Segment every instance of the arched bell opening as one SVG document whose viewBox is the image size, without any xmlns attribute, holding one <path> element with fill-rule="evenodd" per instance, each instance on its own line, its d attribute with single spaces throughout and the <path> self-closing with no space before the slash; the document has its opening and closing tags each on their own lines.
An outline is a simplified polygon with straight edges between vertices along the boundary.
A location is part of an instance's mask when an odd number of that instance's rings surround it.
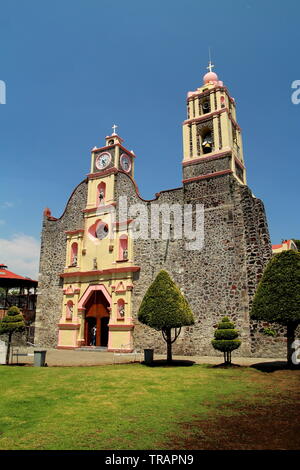
<svg viewBox="0 0 300 470">
<path fill-rule="evenodd" d="M 211 131 L 209 130 L 205 131 L 204 131 L 201 137 L 202 142 L 201 143 L 202 151 L 204 154 L 211 153 L 213 149 L 213 136 Z"/>
<path fill-rule="evenodd" d="M 209 99 L 207 99 L 202 102 L 202 113 L 205 114 L 210 113 L 211 110 L 210 103 Z"/>
</svg>

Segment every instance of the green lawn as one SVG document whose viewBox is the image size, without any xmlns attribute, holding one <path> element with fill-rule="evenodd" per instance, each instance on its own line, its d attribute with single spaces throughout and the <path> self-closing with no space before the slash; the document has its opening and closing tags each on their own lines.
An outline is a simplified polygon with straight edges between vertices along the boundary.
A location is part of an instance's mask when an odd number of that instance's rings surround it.
<svg viewBox="0 0 300 470">
<path fill-rule="evenodd" d="M 168 449 L 183 446 L 186 438 L 195 434 L 196 424 L 198 436 L 205 440 L 205 428 L 198 424 L 208 420 L 242 415 L 247 407 L 261 407 L 268 403 L 294 403 L 299 377 L 299 371 L 280 371 L 268 373 L 245 367 L 226 369 L 220 369 L 202 365 L 195 365 L 191 367 L 159 367 L 151 368 L 139 364 L 90 367 L 61 367 L 45 368 L 0 366 L 1 397 L 0 402 L 0 449 L 100 449 Z M 194 443 L 195 449 L 200 444 Z"/>
</svg>

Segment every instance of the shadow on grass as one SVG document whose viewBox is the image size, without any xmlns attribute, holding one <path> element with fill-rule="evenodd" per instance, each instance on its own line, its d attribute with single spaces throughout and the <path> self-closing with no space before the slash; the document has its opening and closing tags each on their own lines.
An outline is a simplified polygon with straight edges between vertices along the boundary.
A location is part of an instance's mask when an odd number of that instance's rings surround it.
<svg viewBox="0 0 300 470">
<path fill-rule="evenodd" d="M 24 363 L 11 363 L 9 364 L 1 364 L 1 366 L 12 367 L 17 367 L 22 366 L 20 367 L 27 366 L 32 366 L 32 364 Z"/>
<path fill-rule="evenodd" d="M 220 363 L 222 364 L 212 365 L 212 368 L 220 368 L 229 369 L 237 367 L 241 367 L 240 365 L 232 363 L 230 364 Z"/>
<path fill-rule="evenodd" d="M 296 365 L 292 366 L 288 365 L 287 362 L 283 361 L 276 361 L 272 362 L 269 362 L 253 364 L 252 363 L 251 368 L 254 368 L 260 371 L 269 373 L 281 370 L 300 370 L 300 365 Z"/>
<path fill-rule="evenodd" d="M 172 360 L 171 364 L 167 362 L 167 360 L 162 359 L 160 360 L 154 360 L 150 363 L 141 362 L 141 364 L 150 367 L 186 367 L 194 365 L 195 363 L 194 361 L 186 360 Z"/>
</svg>

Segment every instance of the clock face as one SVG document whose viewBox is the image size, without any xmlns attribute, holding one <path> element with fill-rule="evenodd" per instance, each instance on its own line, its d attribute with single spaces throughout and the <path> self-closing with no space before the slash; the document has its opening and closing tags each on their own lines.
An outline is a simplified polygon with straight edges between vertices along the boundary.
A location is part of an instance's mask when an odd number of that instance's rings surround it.
<svg viewBox="0 0 300 470">
<path fill-rule="evenodd" d="M 131 160 L 129 156 L 125 154 L 122 154 L 120 158 L 120 161 L 121 167 L 125 172 L 129 172 L 131 169 Z"/>
<path fill-rule="evenodd" d="M 95 165 L 97 169 L 101 170 L 107 167 L 111 161 L 111 154 L 107 152 L 104 152 L 96 156 Z"/>
</svg>

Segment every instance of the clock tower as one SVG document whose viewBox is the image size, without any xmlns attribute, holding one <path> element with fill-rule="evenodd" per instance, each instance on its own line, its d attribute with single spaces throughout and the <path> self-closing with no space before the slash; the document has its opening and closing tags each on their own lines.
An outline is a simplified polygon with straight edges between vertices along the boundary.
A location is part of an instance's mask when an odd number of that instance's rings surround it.
<svg viewBox="0 0 300 470">
<path fill-rule="evenodd" d="M 113 125 L 113 134 L 105 137 L 106 145 L 99 148 L 95 147 L 92 149 L 91 168 L 91 174 L 99 174 L 96 176 L 101 176 L 105 171 L 104 175 L 118 170 L 123 171 L 127 174 L 132 177 L 134 176 L 134 162 L 135 156 L 133 152 L 126 149 L 123 145 L 123 140 L 120 136 L 116 134 L 115 130 L 117 126 Z"/>
<path fill-rule="evenodd" d="M 132 280 L 133 274 L 140 269 L 133 262 L 133 245 L 130 233 L 130 220 L 118 221 L 114 216 L 117 205 L 116 182 L 120 173 L 132 184 L 134 172 L 134 153 L 123 146 L 123 140 L 116 132 L 117 126 L 113 126 L 113 133 L 105 138 L 105 145 L 101 147 L 94 147 L 91 152 L 91 167 L 87 179 L 86 204 L 82 211 L 82 220 L 75 230 L 66 230 L 65 268 L 60 275 L 63 280 L 63 294 L 61 315 L 58 325 L 59 333 L 58 348 L 71 348 L 85 346 L 106 347 L 110 350 L 124 349 L 131 351 L 133 342 L 133 323 L 131 310 Z"/>
<path fill-rule="evenodd" d="M 227 89 L 212 70 L 213 66 L 210 60 L 208 67 L 208 71 L 203 78 L 203 85 L 194 91 L 188 92 L 187 97 L 187 118 L 183 123 L 183 182 L 185 183 L 225 174 L 232 174 L 240 184 L 246 185 L 246 172 L 244 164 L 241 131 L 236 119 L 236 109 L 235 100 L 230 95 Z"/>
</svg>

